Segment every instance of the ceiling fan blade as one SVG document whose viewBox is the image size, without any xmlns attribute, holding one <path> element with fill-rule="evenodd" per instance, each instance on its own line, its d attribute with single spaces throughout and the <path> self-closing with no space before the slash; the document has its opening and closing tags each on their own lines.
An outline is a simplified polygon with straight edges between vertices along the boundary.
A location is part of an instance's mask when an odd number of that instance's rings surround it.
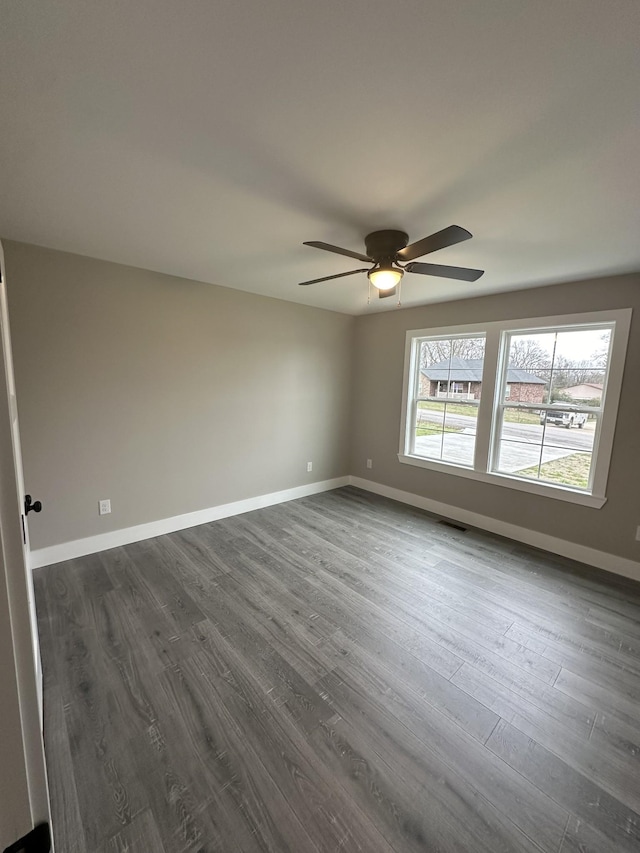
<svg viewBox="0 0 640 853">
<path fill-rule="evenodd" d="M 321 282 L 348 276 L 359 273 L 368 272 L 368 268 L 364 268 L 324 277 L 299 283 L 299 286 L 305 286 Z"/>
<path fill-rule="evenodd" d="M 473 234 L 457 225 L 453 225 L 413 243 L 398 251 L 397 256 L 399 260 L 408 261 L 458 243 L 471 238 Z"/>
<path fill-rule="evenodd" d="M 379 298 L 383 298 L 396 295 L 397 291 L 397 287 L 391 288 L 393 289 L 383 291 L 381 290 L 378 291 L 378 296 Z"/>
<path fill-rule="evenodd" d="M 484 274 L 483 270 L 450 266 L 419 262 L 414 262 L 407 265 L 404 269 L 408 272 L 441 277 L 471 282 L 478 280 Z"/>
<path fill-rule="evenodd" d="M 328 251 L 363 261 L 373 263 L 374 260 L 363 254 L 322 242 L 318 241 L 310 241 L 302 243 L 305 245 L 310 246 Z"/>
</svg>

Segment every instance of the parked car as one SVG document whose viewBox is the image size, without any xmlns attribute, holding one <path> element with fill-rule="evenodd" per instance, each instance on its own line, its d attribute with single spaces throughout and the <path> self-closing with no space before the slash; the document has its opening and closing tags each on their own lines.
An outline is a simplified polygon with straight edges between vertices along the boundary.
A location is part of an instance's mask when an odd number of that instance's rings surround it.
<svg viewBox="0 0 640 853">
<path fill-rule="evenodd" d="M 546 423 L 564 427 L 568 429 L 575 425 L 582 429 L 588 418 L 587 413 L 578 411 L 570 405 L 561 402 L 552 404 L 555 408 L 540 412 L 540 424 Z"/>
</svg>

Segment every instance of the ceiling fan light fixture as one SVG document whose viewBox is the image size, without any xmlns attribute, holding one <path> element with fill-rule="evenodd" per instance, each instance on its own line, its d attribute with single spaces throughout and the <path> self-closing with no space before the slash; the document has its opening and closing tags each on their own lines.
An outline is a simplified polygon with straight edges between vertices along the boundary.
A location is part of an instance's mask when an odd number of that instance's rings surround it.
<svg viewBox="0 0 640 853">
<path fill-rule="evenodd" d="M 368 272 L 368 277 L 372 285 L 381 291 L 390 290 L 396 287 L 402 279 L 404 272 L 402 269 L 395 267 L 391 264 L 380 264 Z"/>
<path fill-rule="evenodd" d="M 369 279 L 369 287 L 375 286 L 381 297 L 390 296 L 400 285 L 405 271 L 427 276 L 435 276 L 473 283 L 484 274 L 482 270 L 421 262 L 417 263 L 415 259 L 469 239 L 473 236 L 469 231 L 456 225 L 452 225 L 427 237 L 409 244 L 407 232 L 389 229 L 372 232 L 365 237 L 365 254 L 318 241 L 305 242 L 306 245 L 358 260 L 373 265 L 369 268 L 365 267 L 301 282 L 298 285 L 306 286 L 366 272 Z"/>
</svg>

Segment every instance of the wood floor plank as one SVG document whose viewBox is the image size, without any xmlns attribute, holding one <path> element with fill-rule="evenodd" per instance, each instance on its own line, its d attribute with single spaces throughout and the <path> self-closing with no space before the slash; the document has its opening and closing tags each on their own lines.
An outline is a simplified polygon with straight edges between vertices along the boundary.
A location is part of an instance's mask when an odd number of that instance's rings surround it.
<svg viewBox="0 0 640 853">
<path fill-rule="evenodd" d="M 52 828 L 56 849 L 64 850 L 68 853 L 86 853 L 86 840 L 77 793 L 76 780 L 68 737 L 64 709 L 59 688 L 54 685 L 47 685 L 44 703 L 44 733 L 47 752 L 55 756 L 56 760 L 48 763 L 48 783 L 51 800 L 57 805 L 57 820 L 53 822 Z"/>
<path fill-rule="evenodd" d="M 204 615 L 193 599 L 172 572 L 174 565 L 154 539 L 128 545 L 125 550 L 126 557 L 121 563 L 118 573 L 121 583 L 127 583 L 129 588 L 136 585 L 142 594 L 146 595 L 169 613 L 180 627 L 187 627 L 203 619 Z"/>
<path fill-rule="evenodd" d="M 558 665 L 506 637 L 505 633 L 511 624 L 511 620 L 494 617 L 489 608 L 485 608 L 485 622 L 477 620 L 463 605 L 456 608 L 432 600 L 430 596 L 422 596 L 419 588 L 406 589 L 401 592 L 386 579 L 369 578 L 363 583 L 362 578 L 356 576 L 355 581 L 345 581 L 349 587 L 377 605 L 392 610 L 418 629 L 423 631 L 426 624 L 428 633 L 440 645 L 451 650 L 459 657 L 466 660 L 475 655 L 477 648 L 481 647 L 492 653 L 508 660 L 549 683 L 553 683 L 560 669 Z M 339 576 L 344 582 L 344 573 Z"/>
<path fill-rule="evenodd" d="M 604 654 L 623 655 L 636 665 L 640 662 L 640 639 L 628 636 L 618 629 L 608 630 L 583 617 L 563 618 L 554 622 L 547 614 L 532 613 L 529 606 L 510 600 L 509 605 L 517 615 L 514 620 L 519 622 L 541 640 L 549 640 L 576 648 L 586 645 L 595 651 Z M 490 593 L 487 597 L 491 599 L 493 597 Z"/>
<path fill-rule="evenodd" d="M 252 625 L 268 644 L 288 658 L 295 654 L 294 666 L 311 682 L 322 676 L 336 664 L 336 656 L 324 643 L 336 631 L 336 626 L 308 606 L 305 601 L 283 588 L 278 589 L 276 580 L 263 586 L 265 573 L 260 566 L 245 561 L 243 562 L 244 574 L 242 583 L 230 576 L 220 581 L 220 586 L 233 610 L 243 618 L 250 610 Z"/>
<path fill-rule="evenodd" d="M 39 594 L 36 595 L 36 606 L 39 619 L 46 618 L 49 622 L 52 635 L 57 638 L 64 636 L 71 627 L 87 628 L 92 624 L 87 605 L 87 597 L 80 594 L 78 575 L 82 572 L 82 562 L 73 560 L 34 571 L 34 585 Z M 43 603 L 46 602 L 46 609 Z"/>
<path fill-rule="evenodd" d="M 393 612 L 344 587 L 333 587 L 330 580 L 310 578 L 307 585 L 307 595 L 316 610 L 328 618 L 334 614 L 342 626 L 358 632 L 364 643 L 371 632 L 378 633 L 382 631 L 384 635 L 392 638 L 401 646 L 412 652 L 433 669 L 448 678 L 461 666 L 463 659 L 431 638 L 420 632 L 403 618 L 395 616 Z"/>
<path fill-rule="evenodd" d="M 639 842 L 640 682 L 640 585 L 482 532 L 453 530 L 420 510 L 347 487 L 38 570 L 34 575 L 44 674 L 46 747 L 57 848 L 72 853 L 338 853 L 608 853 L 633 850 Z"/>
<path fill-rule="evenodd" d="M 561 847 L 558 853 L 620 853 L 621 848 L 617 841 L 612 840 L 581 818 L 571 815 L 569 819 Z"/>
<path fill-rule="evenodd" d="M 505 721 L 501 721 L 487 742 L 487 747 L 498 755 L 561 805 L 600 830 L 611 842 L 615 842 L 621 851 L 637 851 L 640 841 L 640 815 L 604 791 L 593 779 L 575 771 L 565 762 Z"/>
<path fill-rule="evenodd" d="M 351 674 L 335 671 L 320 684 L 342 719 L 355 721 L 359 734 L 366 736 L 361 748 L 364 753 L 367 744 L 404 778 L 409 777 L 412 786 L 419 785 L 423 792 L 423 809 L 429 814 L 429 805 L 436 804 L 433 820 L 444 819 L 450 808 L 447 804 L 451 795 L 458 804 L 457 820 L 473 830 L 476 850 L 498 851 L 511 849 L 512 842 L 508 840 L 512 823 L 529 839 L 535 838 L 546 851 L 558 849 L 568 814 L 520 776 L 505 766 L 481 745 L 444 719 L 416 717 L 397 696 L 391 697 L 355 682 Z M 483 830 L 488 822 L 494 826 L 488 838 Z M 489 806 L 484 812 L 477 807 L 478 798 Z M 525 839 L 521 839 L 521 848 L 526 849 Z M 449 819 L 456 820 L 456 808 Z M 382 726 L 384 739 L 378 735 Z M 498 825 L 503 826 L 504 832 L 498 831 Z M 422 835 L 428 828 L 423 824 Z"/>
<path fill-rule="evenodd" d="M 638 783 L 638 761 L 602 728 L 597 737 L 593 738 L 593 726 L 588 732 L 567 724 L 567 720 L 558 720 L 501 685 L 489 681 L 466 664 L 451 680 L 480 701 L 488 705 L 506 721 L 562 759 L 572 768 L 592 778 L 597 774 L 600 786 L 633 810 L 640 812 L 640 787 Z"/>
<path fill-rule="evenodd" d="M 145 778 L 151 806 L 157 818 L 156 823 L 168 853 L 199 853 L 203 848 L 214 853 L 226 853 L 231 838 L 241 851 L 252 853 L 283 844 L 283 834 L 263 832 L 255 823 L 255 816 L 263 811 L 262 798 L 268 798 L 270 812 L 278 822 L 287 823 L 293 817 L 287 812 L 283 813 L 277 795 L 259 779 L 259 768 L 252 765 L 247 789 L 237 774 L 231 752 L 217 751 L 213 761 L 209 749 L 199 739 L 194 738 L 191 714 L 174 714 L 166 709 L 150 736 L 153 740 L 150 760 L 149 743 L 141 740 L 131 741 L 129 747 L 140 772 Z M 190 683 L 187 664 L 170 671 Z M 210 724 L 218 730 L 220 721 L 213 719 Z M 251 814 L 245 818 L 247 807 Z"/>
<path fill-rule="evenodd" d="M 636 677 L 640 677 L 640 663 L 626 655 L 619 650 L 603 651 L 576 640 L 570 643 L 539 637 L 516 620 L 506 633 L 506 636 L 525 646 L 530 648 L 562 667 L 567 668 L 579 675 L 587 675 L 600 681 L 604 685 L 610 685 L 617 689 L 625 682 L 630 671 Z"/>
<path fill-rule="evenodd" d="M 347 656 L 351 667 L 379 675 L 382 679 L 391 680 L 428 704 L 430 714 L 432 709 L 441 713 L 483 744 L 499 720 L 499 716 L 458 687 L 453 681 L 455 675 L 449 680 L 440 675 L 404 649 L 386 638 L 369 641 L 364 645 L 341 630 L 329 641 L 339 652 L 340 666 L 344 668 Z"/>
<path fill-rule="evenodd" d="M 605 687 L 590 679 L 572 672 L 568 669 L 562 669 L 555 684 L 557 690 L 577 699 L 585 705 L 618 717 L 624 722 L 633 725 L 638 723 L 638 710 L 640 706 L 640 702 L 635 696 L 638 689 L 638 679 L 629 674 L 628 681 L 628 689 L 621 691 L 615 691 L 609 687 Z"/>
<path fill-rule="evenodd" d="M 612 749 L 634 761 L 636 765 L 640 762 L 640 720 L 633 725 L 623 722 L 609 713 L 597 712 L 596 719 L 590 738 L 593 742 L 608 749 Z M 637 771 L 640 779 L 640 766 Z"/>
<path fill-rule="evenodd" d="M 207 659 L 199 656 L 176 670 L 167 670 L 163 679 L 169 698 L 186 718 L 191 720 L 191 732 L 202 752 L 211 756 L 206 765 L 221 767 L 220 786 L 234 791 L 238 801 L 238 818 L 246 822 L 254 835 L 264 835 L 266 849 L 288 851 L 310 851 L 309 840 L 329 849 L 390 851 L 370 821 L 357 809 L 350 808 L 307 758 L 307 744 L 295 740 L 288 716 L 282 714 L 274 701 L 257 689 L 245 672 L 229 666 L 225 672 L 213 674 L 207 665 Z M 260 795 L 255 783 L 255 774 L 258 769 L 272 776 L 274 784 Z M 288 806 L 293 813 L 281 820 L 274 820 L 274 806 L 282 799 L 282 807 Z"/>
<path fill-rule="evenodd" d="M 468 656 L 475 654 L 473 650 L 478 644 L 490 651 L 510 661 L 552 684 L 559 671 L 559 666 L 503 636 L 511 623 L 510 619 L 493 619 L 490 625 L 483 625 L 459 607 L 460 613 L 451 607 L 431 601 L 428 597 L 422 598 L 419 589 L 405 590 L 403 595 L 391 589 L 391 582 L 386 578 L 379 580 L 369 569 L 362 571 L 356 552 L 359 546 L 353 544 L 349 535 L 352 574 L 345 573 L 345 557 L 339 558 L 339 548 L 344 549 L 344 538 L 332 531 L 331 542 L 317 522 L 312 534 L 307 530 L 305 536 L 313 541 L 316 536 L 322 544 L 322 554 L 335 553 L 335 574 L 348 586 L 372 602 L 401 614 L 413 623 L 428 622 L 430 634 L 435 629 L 441 629 L 436 641 L 452 650 L 459 656 L 468 659 L 462 651 L 466 648 Z M 324 563 L 324 571 L 331 571 L 331 567 Z M 487 618 L 491 618 L 490 610 L 485 608 Z M 363 582 L 363 574 L 368 579 Z"/>
<path fill-rule="evenodd" d="M 168 853 L 160 835 L 155 818 L 151 812 L 147 810 L 136 817 L 130 824 L 107 841 L 105 845 L 101 845 L 92 853 L 131 853 L 131 851 L 147 849 L 156 853 Z"/>
<path fill-rule="evenodd" d="M 501 610 L 505 616 L 524 625 L 541 640 L 547 639 L 575 646 L 586 644 L 602 652 L 621 652 L 637 663 L 640 658 L 640 641 L 626 635 L 621 631 L 607 630 L 601 626 L 589 621 L 586 614 L 568 609 L 562 596 L 537 596 L 528 584 L 508 583 L 506 579 L 497 581 L 486 574 L 484 566 L 460 565 L 449 560 L 435 566 L 434 571 L 445 569 L 474 584 L 478 601 L 489 607 Z"/>
<path fill-rule="evenodd" d="M 91 646 L 91 640 L 78 632 L 67 647 L 70 665 L 69 677 L 61 685 L 73 772 L 85 836 L 88 850 L 97 847 L 105 837 L 111 837 L 131 822 L 134 817 L 146 808 L 147 800 L 141 780 L 134 771 L 125 747 L 130 732 L 121 716 L 121 697 L 107 685 L 108 677 Z M 50 738 L 45 730 L 45 745 Z"/>
<path fill-rule="evenodd" d="M 466 663 L 452 676 L 451 681 L 501 717 L 509 721 L 516 716 L 525 716 L 534 719 L 542 719 L 574 733 L 586 741 L 589 737 L 596 719 L 596 711 L 542 683 L 515 677 L 508 677 L 509 674 L 495 672 L 491 674 Z"/>
</svg>

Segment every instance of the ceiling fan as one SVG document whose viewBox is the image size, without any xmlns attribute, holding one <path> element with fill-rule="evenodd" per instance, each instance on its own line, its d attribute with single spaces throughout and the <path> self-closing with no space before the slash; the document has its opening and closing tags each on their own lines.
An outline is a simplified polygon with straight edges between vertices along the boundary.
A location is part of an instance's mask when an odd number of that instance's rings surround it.
<svg viewBox="0 0 640 853">
<path fill-rule="evenodd" d="M 405 272 L 442 277 L 471 282 L 475 281 L 483 275 L 484 271 L 480 270 L 428 263 L 414 262 L 414 259 L 447 247 L 471 238 L 473 234 L 457 225 L 453 225 L 409 245 L 407 233 L 397 230 L 382 230 L 373 232 L 365 238 L 366 255 L 319 241 L 310 241 L 303 244 L 373 264 L 372 268 L 363 268 L 298 283 L 304 286 L 360 273 L 366 272 L 370 282 L 377 288 L 380 298 L 393 295 Z"/>
</svg>

